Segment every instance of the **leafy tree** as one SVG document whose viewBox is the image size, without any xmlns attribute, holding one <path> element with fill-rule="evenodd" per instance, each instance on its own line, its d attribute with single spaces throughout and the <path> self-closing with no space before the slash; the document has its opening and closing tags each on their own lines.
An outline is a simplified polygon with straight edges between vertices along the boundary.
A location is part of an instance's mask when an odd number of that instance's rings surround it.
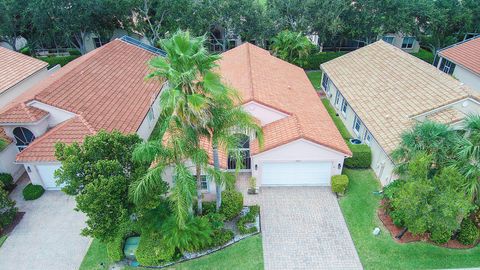
<svg viewBox="0 0 480 270">
<path fill-rule="evenodd" d="M 300 0 L 268 0 L 267 3 L 267 16 L 273 20 L 272 25 L 275 29 L 277 33 L 284 30 L 291 30 L 289 31 L 308 33 L 311 29 L 310 24 L 312 20 L 309 17 L 309 10 L 307 6 L 310 1 Z"/>
<path fill-rule="evenodd" d="M 301 33 L 293 32 L 287 30 L 279 33 L 273 39 L 272 49 L 275 55 L 280 58 L 288 62 L 301 66 L 304 60 L 309 54 L 313 50 L 313 45 L 309 39 Z"/>
<path fill-rule="evenodd" d="M 431 170 L 437 170 L 451 163 L 455 156 L 455 146 L 458 139 L 458 134 L 448 126 L 444 124 L 427 121 L 416 125 L 409 131 L 402 133 L 400 145 L 392 153 L 392 157 L 397 164 L 396 171 L 401 175 L 405 173 L 408 167 L 408 163 L 420 152 L 424 152 L 432 156 L 432 161 Z"/>
<path fill-rule="evenodd" d="M 11 200 L 8 196 L 8 192 L 3 189 L 3 183 L 0 182 L 0 231 L 1 231 L 7 226 L 12 223 L 14 219 L 18 209 L 15 206 L 15 201 Z"/>
<path fill-rule="evenodd" d="M 25 35 L 28 31 L 29 25 L 29 20 L 28 15 L 25 11 L 25 7 L 30 2 L 25 0 L 0 0 L 0 41 L 6 42 L 8 44 L 13 48 L 13 50 L 17 51 L 22 48 L 18 48 L 16 43 L 17 39 Z"/>
<path fill-rule="evenodd" d="M 466 191 L 472 199 L 474 201 L 478 204 L 479 200 L 480 184 L 480 115 L 470 115 L 465 120 L 465 134 L 458 144 L 458 152 L 459 160 L 456 161 L 456 165 L 460 170 L 467 180 L 464 185 Z"/>
<path fill-rule="evenodd" d="M 183 228 L 178 227 L 176 222 L 174 218 L 170 218 L 166 220 L 163 226 L 161 231 L 163 235 L 164 240 L 168 246 L 172 246 L 178 248 L 181 252 L 190 251 L 197 251 L 209 246 L 212 240 L 211 237 L 213 230 L 210 223 L 206 217 L 190 217 Z"/>
</svg>

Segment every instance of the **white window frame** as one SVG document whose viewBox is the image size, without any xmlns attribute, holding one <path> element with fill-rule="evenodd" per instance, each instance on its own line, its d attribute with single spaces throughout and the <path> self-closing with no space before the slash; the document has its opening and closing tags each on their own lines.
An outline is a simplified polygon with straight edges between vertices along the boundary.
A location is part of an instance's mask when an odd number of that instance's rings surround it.
<svg viewBox="0 0 480 270">
<path fill-rule="evenodd" d="M 359 135 L 362 124 L 362 123 L 357 115 L 355 115 L 353 125 L 353 131 L 358 135 Z M 357 127 L 357 123 L 358 125 L 358 130 Z"/>
<path fill-rule="evenodd" d="M 414 37 L 408 36 L 410 37 L 405 37 L 403 38 L 401 48 L 404 49 L 409 49 L 413 48 L 416 38 Z M 411 43 L 404 43 L 405 41 L 405 39 L 410 40 L 411 40 Z M 406 45 L 404 48 L 404 44 L 406 44 Z"/>
<path fill-rule="evenodd" d="M 322 79 L 322 85 L 324 89 L 326 92 L 326 93 L 330 94 L 329 83 L 330 80 L 327 74 L 325 73 L 324 72 Z"/>
<path fill-rule="evenodd" d="M 363 139 L 365 143 L 365 144 L 370 145 L 372 137 L 371 133 L 367 130 L 365 130 L 364 137 L 364 139 Z"/>
<path fill-rule="evenodd" d="M 337 89 L 334 101 L 334 104 L 336 108 L 339 108 L 339 105 L 340 101 L 339 103 L 340 98 L 340 94 L 338 90 Z"/>
<path fill-rule="evenodd" d="M 346 117 L 346 115 L 348 107 L 348 103 L 344 97 L 343 98 L 341 108 L 341 110 L 340 108 L 342 114 L 344 117 L 345 119 Z"/>
<path fill-rule="evenodd" d="M 201 174 L 201 176 L 202 178 L 205 177 L 205 179 L 201 179 L 202 184 L 201 185 L 201 191 L 208 192 L 210 192 L 210 179 L 208 175 Z M 176 179 L 176 175 L 174 174 L 172 174 L 172 185 L 175 185 Z M 206 187 L 205 190 L 202 186 L 203 183 L 206 183 Z M 195 184 L 196 184 L 196 175 L 193 175 Z"/>
</svg>

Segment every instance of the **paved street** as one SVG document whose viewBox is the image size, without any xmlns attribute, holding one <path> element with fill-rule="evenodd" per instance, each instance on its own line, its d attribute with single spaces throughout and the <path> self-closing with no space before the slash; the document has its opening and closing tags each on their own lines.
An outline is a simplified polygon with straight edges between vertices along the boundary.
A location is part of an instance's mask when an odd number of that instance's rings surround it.
<svg viewBox="0 0 480 270">
<path fill-rule="evenodd" d="M 328 187 L 273 187 L 261 189 L 261 223 L 263 239 L 265 270 L 276 269 L 362 269 L 361 264 L 339 206 L 335 196 Z"/>
<path fill-rule="evenodd" d="M 73 197 L 69 197 L 59 191 L 46 191 L 41 198 L 34 201 L 24 201 L 21 193 L 27 179 L 24 178 L 11 195 L 17 202 L 17 206 L 20 211 L 26 212 L 23 218 L 8 238 L 0 249 L 0 269 L 5 270 L 74 270 L 78 269 L 89 246 L 90 239 L 79 235 L 80 231 L 84 226 L 85 218 L 82 214 L 74 211 L 75 201 Z"/>
</svg>

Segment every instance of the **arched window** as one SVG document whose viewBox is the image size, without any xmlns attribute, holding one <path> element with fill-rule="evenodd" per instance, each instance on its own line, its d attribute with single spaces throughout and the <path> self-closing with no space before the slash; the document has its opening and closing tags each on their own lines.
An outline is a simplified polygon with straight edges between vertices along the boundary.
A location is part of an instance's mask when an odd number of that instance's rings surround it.
<svg viewBox="0 0 480 270">
<path fill-rule="evenodd" d="M 241 163 L 240 169 L 247 169 L 247 170 L 251 169 L 250 146 L 250 137 L 244 134 L 236 134 L 237 140 L 237 147 L 236 149 L 232 149 L 228 157 L 228 169 L 236 169 L 237 165 L 237 161 L 240 161 Z"/>
<path fill-rule="evenodd" d="M 13 130 L 13 134 L 16 140 L 16 144 L 19 150 L 21 151 L 28 146 L 31 142 L 35 140 L 35 136 L 34 135 L 29 129 L 22 127 L 17 127 Z"/>
</svg>

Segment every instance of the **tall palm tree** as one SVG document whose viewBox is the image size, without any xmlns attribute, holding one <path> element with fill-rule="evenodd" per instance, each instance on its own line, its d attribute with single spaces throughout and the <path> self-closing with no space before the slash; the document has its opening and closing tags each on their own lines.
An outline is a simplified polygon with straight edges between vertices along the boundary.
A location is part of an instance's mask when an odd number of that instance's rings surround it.
<svg viewBox="0 0 480 270">
<path fill-rule="evenodd" d="M 455 163 L 467 180 L 465 184 L 466 192 L 471 196 L 472 200 L 478 203 L 479 199 L 480 185 L 480 115 L 469 115 L 465 120 L 465 132 L 463 137 L 458 144 L 458 156 L 461 158 Z"/>
<path fill-rule="evenodd" d="M 454 158 L 455 152 L 455 146 L 459 138 L 458 134 L 451 128 L 447 125 L 430 121 L 426 121 L 416 125 L 409 131 L 402 133 L 400 145 L 392 153 L 392 157 L 397 164 L 396 168 L 396 172 L 402 175 L 406 173 L 408 166 L 408 164 L 420 151 L 432 156 L 432 170 L 442 168 L 446 165 L 450 164 Z"/>
</svg>

